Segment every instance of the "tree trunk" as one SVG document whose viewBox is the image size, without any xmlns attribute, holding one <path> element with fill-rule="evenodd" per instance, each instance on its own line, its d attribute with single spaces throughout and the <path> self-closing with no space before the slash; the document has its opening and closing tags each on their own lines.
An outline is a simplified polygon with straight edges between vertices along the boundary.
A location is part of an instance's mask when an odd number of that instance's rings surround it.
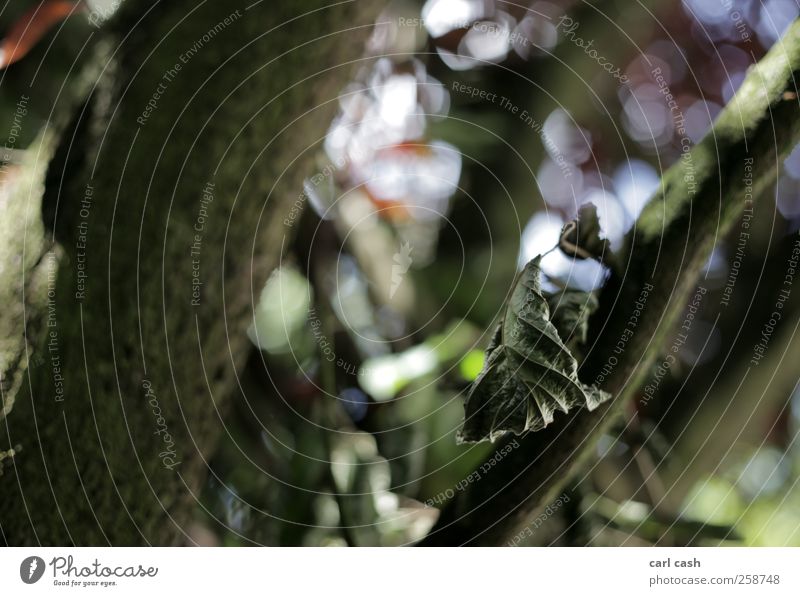
<svg viewBox="0 0 800 596">
<path fill-rule="evenodd" d="M 361 51 L 378 3 L 313 1 L 245 2 L 153 2 L 128 0 L 99 45 L 102 72 L 80 117 L 65 132 L 50 171 L 44 200 L 45 228 L 53 230 L 58 249 L 45 254 L 37 192 L 20 194 L 11 204 L 26 217 L 2 223 L 26 236 L 25 257 L 1 255 L 16 267 L 8 286 L 18 308 L 1 331 L 25 320 L 28 340 L 44 361 L 21 375 L 26 358 L 3 357 L 3 401 L 8 410 L 0 451 L 19 446 L 0 481 L 0 531 L 9 545 L 38 544 L 171 544 L 185 541 L 184 525 L 205 477 L 207 458 L 224 427 L 222 414 L 250 348 L 245 332 L 263 283 L 293 232 L 291 214 L 336 105 L 337 94 Z"/>
</svg>

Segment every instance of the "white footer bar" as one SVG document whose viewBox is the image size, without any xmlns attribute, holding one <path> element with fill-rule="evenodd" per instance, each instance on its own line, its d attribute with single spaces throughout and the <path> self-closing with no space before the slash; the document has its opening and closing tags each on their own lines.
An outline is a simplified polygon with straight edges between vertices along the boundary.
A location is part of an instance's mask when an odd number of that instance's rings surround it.
<svg viewBox="0 0 800 596">
<path fill-rule="evenodd" d="M 322 596 L 408 596 L 412 594 L 449 594 L 485 596 L 496 592 L 516 594 L 595 594 L 634 595 L 651 594 L 799 595 L 800 589 L 800 550 L 787 548 L 660 548 L 532 549 L 528 548 L 434 549 L 413 548 L 393 549 L 178 548 L 8 548 L 0 550 L 0 594 L 132 594 L 217 594 L 223 596 L 254 593 L 271 594 L 318 594 Z"/>
</svg>

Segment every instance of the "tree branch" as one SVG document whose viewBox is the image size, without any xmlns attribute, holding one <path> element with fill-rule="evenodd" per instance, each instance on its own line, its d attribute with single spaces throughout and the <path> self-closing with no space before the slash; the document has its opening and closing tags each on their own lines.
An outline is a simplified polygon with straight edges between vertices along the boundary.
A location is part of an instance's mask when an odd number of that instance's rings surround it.
<svg viewBox="0 0 800 596">
<path fill-rule="evenodd" d="M 518 525 L 542 509 L 563 491 L 570 477 L 593 453 L 597 440 L 618 419 L 623 407 L 644 383 L 674 324 L 684 310 L 701 270 L 716 243 L 737 219 L 745 205 L 741 190 L 745 160 L 752 160 L 753 197 L 763 196 L 764 189 L 774 182 L 783 160 L 800 138 L 800 115 L 796 83 L 800 62 L 800 22 L 795 22 L 767 55 L 751 69 L 739 91 L 718 118 L 708 135 L 665 173 L 660 188 L 627 238 L 627 265 L 623 277 L 611 280 L 602 292 L 601 307 L 593 318 L 589 336 L 596 338 L 580 371 L 584 382 L 598 382 L 616 397 L 593 412 L 582 410 L 559 419 L 545 430 L 525 436 L 519 446 L 494 467 L 490 481 L 471 484 L 446 505 L 436 525 L 420 545 L 501 545 Z M 645 306 L 638 316 L 635 303 L 644 296 Z"/>
</svg>

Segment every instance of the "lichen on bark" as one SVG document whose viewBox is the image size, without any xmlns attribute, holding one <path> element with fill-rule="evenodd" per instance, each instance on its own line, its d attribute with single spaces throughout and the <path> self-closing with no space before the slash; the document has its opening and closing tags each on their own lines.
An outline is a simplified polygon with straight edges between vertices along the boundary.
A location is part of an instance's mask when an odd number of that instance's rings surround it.
<svg viewBox="0 0 800 596">
<path fill-rule="evenodd" d="M 245 332 L 263 280 L 278 262 L 281 246 L 292 233 L 282 220 L 300 192 L 302 178 L 335 110 L 337 94 L 361 52 L 377 7 L 357 2 L 259 2 L 156 2 L 129 0 L 106 30 L 102 72 L 81 115 L 61 138 L 56 168 L 51 166 L 43 213 L 65 255 L 55 283 L 53 309 L 34 346 L 48 361 L 27 372 L 5 426 L 0 449 L 22 443 L 23 449 L 0 482 L 0 529 L 8 544 L 169 544 L 187 541 L 183 527 L 205 477 L 206 461 L 223 426 L 222 415 L 250 347 Z M 22 228 L 42 234 L 33 192 Z M 203 276 L 199 301 L 192 305 L 194 258 Z M 51 357 L 63 373 L 63 399 L 56 393 Z M 205 187 L 213 196 L 203 204 Z"/>
</svg>

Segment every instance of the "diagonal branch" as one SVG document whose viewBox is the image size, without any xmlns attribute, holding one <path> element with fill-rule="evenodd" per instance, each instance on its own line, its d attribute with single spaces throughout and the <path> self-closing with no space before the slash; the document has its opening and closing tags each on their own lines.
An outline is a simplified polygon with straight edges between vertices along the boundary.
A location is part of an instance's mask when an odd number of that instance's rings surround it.
<svg viewBox="0 0 800 596">
<path fill-rule="evenodd" d="M 601 307 L 591 322 L 590 337 L 596 338 L 580 372 L 584 382 L 598 382 L 616 397 L 593 412 L 584 409 L 560 419 L 544 430 L 526 435 L 520 445 L 493 467 L 492 482 L 472 483 L 445 507 L 436 525 L 420 545 L 501 545 L 519 524 L 542 509 L 563 491 L 572 473 L 593 454 L 597 439 L 620 417 L 624 404 L 640 389 L 694 288 L 702 268 L 714 246 L 738 218 L 745 207 L 742 184 L 746 164 L 752 167 L 752 197 L 759 197 L 776 178 L 783 160 L 800 139 L 800 113 L 796 83 L 800 68 L 800 22 L 796 21 L 767 55 L 750 70 L 740 90 L 718 118 L 709 134 L 665 173 L 660 189 L 641 215 L 627 239 L 627 261 L 624 276 L 610 281 L 601 295 Z"/>
</svg>

